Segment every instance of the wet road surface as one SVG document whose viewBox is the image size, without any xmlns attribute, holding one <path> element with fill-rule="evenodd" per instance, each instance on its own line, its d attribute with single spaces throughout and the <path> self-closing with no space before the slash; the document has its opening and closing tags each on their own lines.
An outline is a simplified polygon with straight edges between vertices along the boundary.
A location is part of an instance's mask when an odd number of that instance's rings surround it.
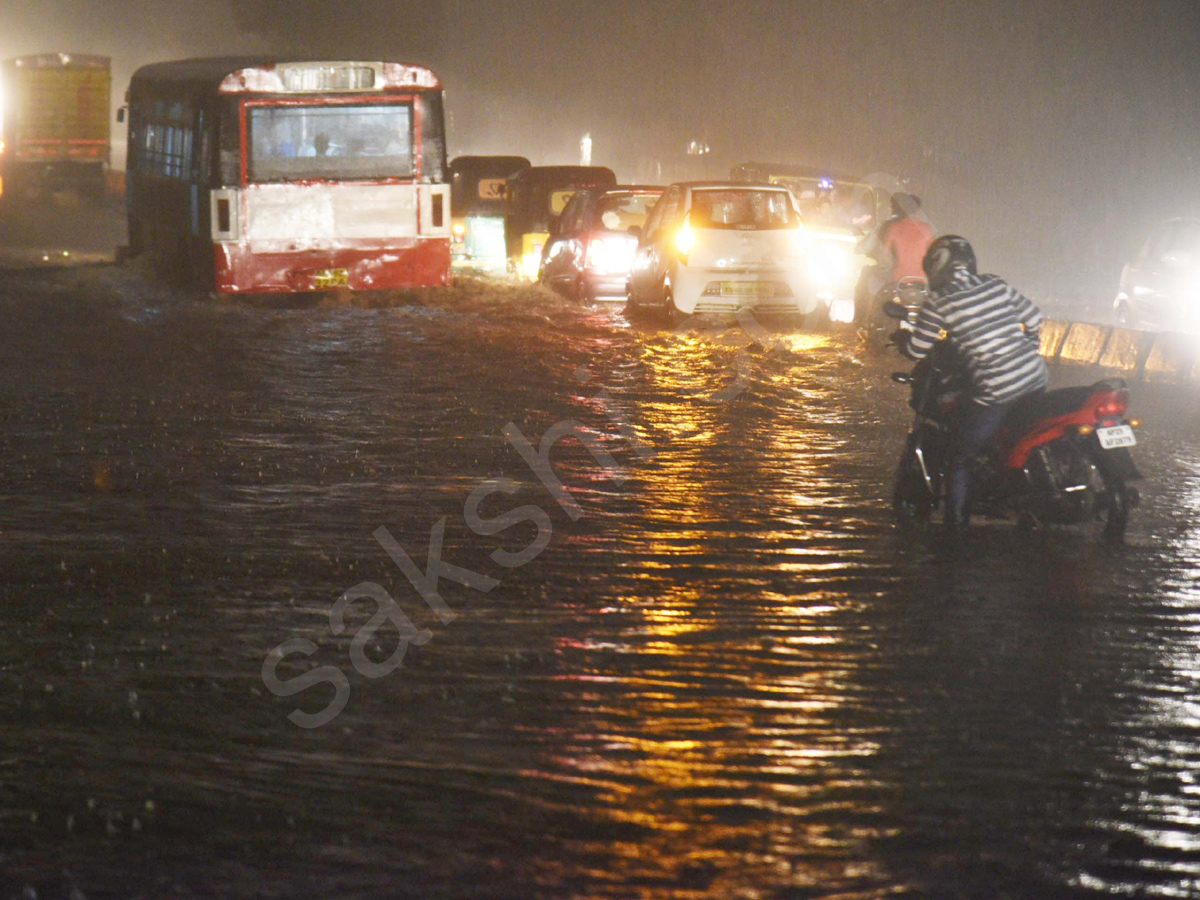
<svg viewBox="0 0 1200 900">
<path fill-rule="evenodd" d="M 1200 413 L 1191 392 L 1138 386 L 1133 408 L 1145 421 L 1136 458 L 1150 477 L 1124 547 L 1106 547 L 1095 532 L 979 527 L 957 546 L 894 526 L 884 498 L 908 419 L 904 390 L 886 379 L 895 361 L 863 354 L 846 335 L 716 326 L 677 331 L 562 302 L 537 290 L 487 286 L 282 308 L 169 294 L 112 265 L 0 275 L 0 897 L 396 897 L 769 898 L 1191 896 L 1200 890 L 1200 586 Z M 326 716 L 341 698 L 345 708 L 317 728 L 288 719 Z"/>
</svg>

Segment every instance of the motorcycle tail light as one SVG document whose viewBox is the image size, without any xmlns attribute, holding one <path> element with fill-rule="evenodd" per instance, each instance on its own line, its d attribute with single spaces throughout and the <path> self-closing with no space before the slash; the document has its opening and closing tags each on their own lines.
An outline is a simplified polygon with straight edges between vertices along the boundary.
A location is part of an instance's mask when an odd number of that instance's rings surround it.
<svg viewBox="0 0 1200 900">
<path fill-rule="evenodd" d="M 1098 418 L 1110 418 L 1124 414 L 1128 407 L 1128 395 L 1123 391 L 1115 391 L 1099 395 L 1093 411 Z"/>
</svg>

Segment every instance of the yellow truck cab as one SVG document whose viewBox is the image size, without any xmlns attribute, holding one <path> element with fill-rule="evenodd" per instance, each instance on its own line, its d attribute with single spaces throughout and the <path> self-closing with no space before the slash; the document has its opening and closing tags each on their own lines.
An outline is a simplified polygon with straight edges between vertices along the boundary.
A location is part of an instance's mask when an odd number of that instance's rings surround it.
<svg viewBox="0 0 1200 900">
<path fill-rule="evenodd" d="M 72 188 L 87 196 L 98 197 L 103 194 L 111 147 L 110 110 L 111 84 L 110 61 L 108 57 L 70 53 L 49 53 L 11 58 L 0 63 L 0 95 L 3 99 L 0 127 L 0 179 L 8 196 Z"/>
</svg>

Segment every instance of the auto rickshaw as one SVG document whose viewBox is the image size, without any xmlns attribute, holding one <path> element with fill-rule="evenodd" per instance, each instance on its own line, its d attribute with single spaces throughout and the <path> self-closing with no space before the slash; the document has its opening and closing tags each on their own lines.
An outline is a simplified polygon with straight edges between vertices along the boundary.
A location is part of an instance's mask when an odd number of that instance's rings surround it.
<svg viewBox="0 0 1200 900">
<path fill-rule="evenodd" d="M 610 168 L 598 166 L 534 166 L 521 171 L 508 180 L 506 230 L 509 271 L 526 280 L 533 281 L 537 279 L 543 247 L 549 236 L 550 224 L 562 211 L 576 191 L 587 188 L 609 189 L 616 186 L 616 176 Z"/>
<path fill-rule="evenodd" d="M 457 270 L 481 271 L 493 274 L 504 274 L 507 270 L 508 253 L 505 238 L 505 217 L 507 205 L 507 182 L 513 175 L 531 166 L 530 160 L 519 156 L 458 156 L 451 163 L 452 266 Z"/>
</svg>

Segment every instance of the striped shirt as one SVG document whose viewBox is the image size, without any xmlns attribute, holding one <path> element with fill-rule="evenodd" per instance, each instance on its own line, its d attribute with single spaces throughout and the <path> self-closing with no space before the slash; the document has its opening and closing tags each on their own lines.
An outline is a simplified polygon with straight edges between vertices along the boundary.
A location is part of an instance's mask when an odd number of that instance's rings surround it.
<svg viewBox="0 0 1200 900">
<path fill-rule="evenodd" d="M 1004 404 L 1028 393 L 1044 389 L 1049 381 L 1046 365 L 1039 353 L 1038 333 L 1042 324 L 1042 315 L 1033 303 L 997 276 L 973 274 L 964 269 L 958 269 L 947 286 L 934 293 L 923 306 L 908 344 L 908 355 L 915 360 L 924 357 L 939 339 L 947 338 L 964 361 L 972 384 L 972 400 L 986 406 Z"/>
</svg>

